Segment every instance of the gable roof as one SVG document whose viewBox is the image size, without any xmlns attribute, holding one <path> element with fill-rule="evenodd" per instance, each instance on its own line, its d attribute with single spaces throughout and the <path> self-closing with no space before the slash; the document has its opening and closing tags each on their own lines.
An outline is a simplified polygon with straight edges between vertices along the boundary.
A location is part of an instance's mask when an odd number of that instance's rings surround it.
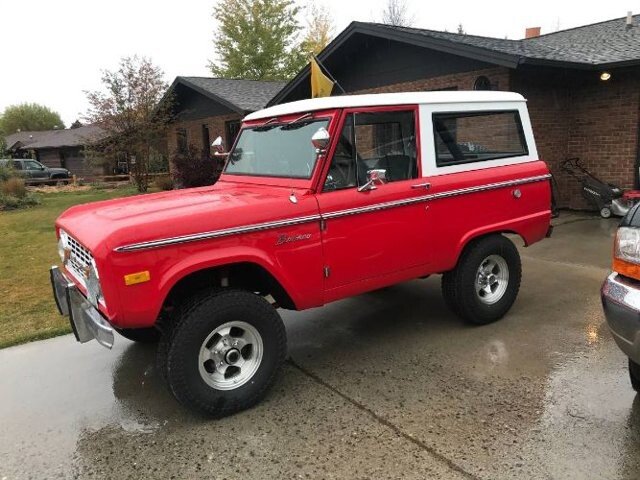
<svg viewBox="0 0 640 480">
<path fill-rule="evenodd" d="M 83 146 L 93 141 L 98 140 L 105 135 L 104 131 L 98 126 L 94 125 L 87 125 L 73 129 L 67 129 L 40 131 L 33 131 L 17 132 L 6 137 L 6 144 L 9 149 L 34 149 L 55 148 Z"/>
<path fill-rule="evenodd" d="M 633 26 L 627 27 L 625 17 L 551 33 L 526 39 L 514 40 L 435 31 L 377 24 L 372 24 L 380 28 L 392 30 L 410 35 L 419 35 L 434 39 L 438 39 L 466 46 L 485 49 L 517 58 L 518 63 L 557 62 L 564 65 L 591 67 L 595 66 L 600 67 L 629 62 L 640 63 L 640 28 L 638 24 L 640 14 L 633 18 Z"/>
<path fill-rule="evenodd" d="M 230 79 L 203 77 L 194 77 L 178 76 L 169 89 L 171 93 L 179 83 L 184 85 L 219 103 L 236 112 L 243 114 L 263 108 L 274 95 L 281 90 L 286 82 L 274 81 L 265 81 L 238 79 Z"/>
<path fill-rule="evenodd" d="M 595 69 L 640 64 L 640 15 L 632 16 L 633 26 L 627 27 L 625 17 L 574 28 L 527 39 L 515 40 L 487 37 L 373 23 L 353 22 L 330 43 L 317 57 L 321 60 L 325 60 L 337 51 L 356 34 L 362 34 L 398 42 L 405 43 L 515 69 L 521 64 L 543 65 L 554 67 L 585 69 Z M 279 103 L 298 85 L 309 77 L 309 66 L 302 70 L 270 101 L 269 105 Z"/>
</svg>

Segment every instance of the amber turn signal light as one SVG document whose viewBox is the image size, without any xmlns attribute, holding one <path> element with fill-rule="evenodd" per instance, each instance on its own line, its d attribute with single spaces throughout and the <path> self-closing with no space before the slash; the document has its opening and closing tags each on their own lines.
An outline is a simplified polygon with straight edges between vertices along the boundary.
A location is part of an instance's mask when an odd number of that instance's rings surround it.
<svg viewBox="0 0 640 480">
<path fill-rule="evenodd" d="M 143 271 L 139 272 L 125 275 L 124 277 L 125 285 L 129 286 L 150 281 L 150 271 Z"/>
<path fill-rule="evenodd" d="M 618 258 L 614 258 L 612 267 L 613 271 L 614 271 L 624 276 L 638 280 L 640 280 L 640 265 L 639 265 L 622 260 Z"/>
</svg>

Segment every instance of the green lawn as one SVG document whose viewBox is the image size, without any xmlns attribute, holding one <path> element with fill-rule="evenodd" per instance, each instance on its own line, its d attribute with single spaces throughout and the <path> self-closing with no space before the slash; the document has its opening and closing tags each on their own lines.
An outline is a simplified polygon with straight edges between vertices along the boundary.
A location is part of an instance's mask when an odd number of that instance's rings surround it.
<svg viewBox="0 0 640 480">
<path fill-rule="evenodd" d="M 111 190 L 94 190 L 40 194 L 41 205 L 23 210 L 0 212 L 0 305 L 0 348 L 71 332 L 67 317 L 63 317 L 58 314 L 51 292 L 49 280 L 49 266 L 59 263 L 54 227 L 55 220 L 60 213 L 71 206 L 84 203 L 135 194 L 134 189 L 128 187 Z"/>
</svg>

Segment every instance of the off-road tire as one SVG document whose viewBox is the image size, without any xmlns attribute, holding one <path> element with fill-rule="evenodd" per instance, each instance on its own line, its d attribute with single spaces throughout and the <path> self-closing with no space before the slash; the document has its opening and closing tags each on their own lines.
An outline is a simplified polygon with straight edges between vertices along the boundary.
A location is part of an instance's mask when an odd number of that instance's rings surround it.
<svg viewBox="0 0 640 480">
<path fill-rule="evenodd" d="M 286 333 L 282 320 L 273 306 L 262 297 L 246 291 L 227 289 L 199 293 L 177 310 L 175 320 L 171 328 L 165 332 L 167 339 L 162 341 L 158 353 L 158 367 L 164 370 L 164 375 L 175 398 L 186 407 L 198 412 L 217 418 L 226 416 L 251 407 L 263 398 L 279 373 L 287 353 Z M 206 337 L 218 327 L 228 322 L 239 320 L 248 323 L 256 329 L 260 336 L 263 344 L 262 359 L 258 368 L 251 378 L 244 384 L 231 390 L 218 390 L 206 383 L 200 374 L 198 360 L 200 349 Z"/>
<path fill-rule="evenodd" d="M 161 332 L 152 326 L 151 328 L 125 329 L 116 329 L 117 332 L 124 337 L 135 342 L 149 344 L 156 343 L 160 340 Z"/>
<path fill-rule="evenodd" d="M 496 234 L 478 239 L 472 242 L 464 249 L 455 268 L 443 274 L 441 287 L 443 296 L 448 307 L 458 316 L 470 323 L 480 325 L 491 323 L 500 319 L 507 313 L 515 301 L 520 287 L 521 277 L 521 263 L 518 251 L 514 244 L 504 236 Z M 482 302 L 476 291 L 476 281 L 480 264 L 491 255 L 497 255 L 505 259 L 509 272 L 509 277 L 506 290 L 498 301 L 489 305 Z"/>
<path fill-rule="evenodd" d="M 640 365 L 634 362 L 633 360 L 629 359 L 629 372 L 631 384 L 633 388 L 636 392 L 640 392 Z"/>
</svg>

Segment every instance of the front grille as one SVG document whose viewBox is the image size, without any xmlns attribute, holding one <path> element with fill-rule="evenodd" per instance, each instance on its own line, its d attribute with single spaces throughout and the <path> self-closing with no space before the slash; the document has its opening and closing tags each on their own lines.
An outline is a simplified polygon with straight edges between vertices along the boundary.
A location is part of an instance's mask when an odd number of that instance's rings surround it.
<svg viewBox="0 0 640 480">
<path fill-rule="evenodd" d="M 92 263 L 93 258 L 90 252 L 76 240 L 67 234 L 66 245 L 71 250 L 68 262 L 67 262 L 66 267 L 86 289 L 87 272 Z"/>
</svg>

